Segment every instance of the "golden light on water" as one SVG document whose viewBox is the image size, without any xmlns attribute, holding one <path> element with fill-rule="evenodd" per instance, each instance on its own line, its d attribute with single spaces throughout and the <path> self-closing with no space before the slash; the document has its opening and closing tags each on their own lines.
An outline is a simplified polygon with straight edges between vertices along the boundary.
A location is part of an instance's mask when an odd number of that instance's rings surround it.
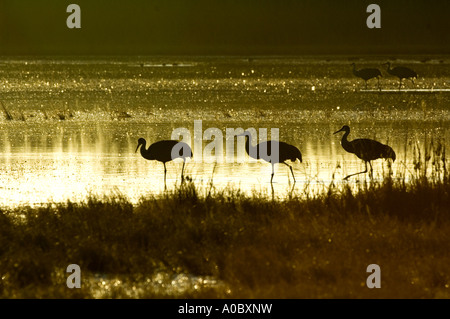
<svg viewBox="0 0 450 319">
<path fill-rule="evenodd" d="M 182 160 L 175 160 L 167 163 L 167 185 L 164 184 L 164 168 L 161 162 L 145 160 L 135 149 L 137 139 L 142 133 L 134 131 L 134 127 L 124 124 L 115 128 L 100 126 L 89 128 L 66 128 L 62 126 L 52 131 L 55 135 L 43 134 L 39 137 L 33 136 L 36 129 L 46 131 L 41 127 L 33 128 L 28 132 L 24 132 L 23 142 L 19 143 L 13 139 L 16 133 L 10 130 L 4 130 L 1 143 L 6 151 L 2 155 L 1 160 L 0 201 L 2 206 L 39 205 L 51 202 L 81 201 L 93 196 L 121 195 L 136 204 L 143 196 L 162 194 L 166 188 L 170 190 L 180 184 Z M 185 175 L 190 177 L 200 189 L 206 190 L 213 184 L 216 191 L 227 189 L 238 189 L 245 194 L 259 193 L 271 197 L 282 198 L 295 194 L 317 194 L 326 189 L 332 181 L 335 185 L 344 185 L 342 178 L 348 173 L 364 170 L 364 163 L 353 155 L 345 152 L 340 145 L 340 137 L 330 135 L 326 141 L 317 141 L 314 136 L 298 145 L 302 152 L 304 161 L 292 163 L 296 181 L 295 186 L 288 167 L 282 164 L 275 164 L 274 184 L 270 183 L 271 165 L 264 161 L 237 163 L 215 163 L 215 158 L 205 158 L 200 162 L 192 160 L 186 163 Z M 406 164 L 410 169 L 413 164 L 403 158 L 402 148 L 398 147 L 397 162 L 392 165 L 393 172 L 404 169 Z M 387 161 L 379 160 L 373 163 L 375 179 L 379 178 L 388 170 Z M 127 130 L 127 134 L 119 133 Z"/>
<path fill-rule="evenodd" d="M 359 81 L 351 75 L 348 59 L 323 60 L 314 58 L 274 59 L 269 57 L 264 59 L 235 59 L 167 61 L 163 58 L 143 61 L 91 61 L 11 60 L 11 72 L 3 85 L 4 103 L 13 120 L 2 122 L 0 169 L 0 206 L 30 205 L 82 200 L 91 195 L 121 194 L 135 204 L 142 196 L 162 194 L 165 189 L 163 163 L 143 159 L 135 150 L 137 139 L 144 136 L 149 143 L 170 138 L 174 128 L 185 127 L 194 135 L 193 125 L 196 120 L 204 121 L 203 129 L 216 128 L 225 134 L 227 128 L 279 128 L 281 140 L 298 147 L 303 155 L 303 163 L 292 164 L 297 182 L 293 186 L 288 166 L 275 164 L 274 184 L 270 183 L 271 165 L 263 161 L 255 163 L 215 163 L 211 157 L 204 157 L 202 162 L 187 162 L 185 172 L 200 189 L 207 190 L 213 180 L 215 191 L 233 187 L 247 194 L 262 193 L 270 197 L 282 198 L 294 194 L 316 194 L 331 184 L 344 185 L 342 177 L 364 169 L 363 161 L 344 151 L 339 143 L 341 136 L 332 136 L 333 132 L 348 123 L 353 128 L 349 138 L 372 138 L 391 145 L 397 153 L 397 160 L 392 166 L 393 173 L 413 171 L 412 149 L 419 142 L 433 138 L 448 144 L 450 137 L 445 125 L 449 119 L 446 101 L 449 80 L 437 75 L 418 79 L 414 89 L 416 94 L 399 92 L 394 78 L 383 79 L 383 94 L 362 93 Z M 167 162 L 167 190 L 180 184 L 181 161 Z M 435 67 L 448 68 L 448 60 L 427 62 L 411 61 L 421 74 Z M 380 179 L 389 168 L 386 161 L 373 161 L 375 179 Z M 355 183 L 368 177 L 362 175 L 344 183 Z M 41 70 L 54 70 L 51 77 Z M 110 76 L 115 74 L 127 74 L 126 78 Z M 210 141 L 203 140 L 203 147 Z"/>
</svg>

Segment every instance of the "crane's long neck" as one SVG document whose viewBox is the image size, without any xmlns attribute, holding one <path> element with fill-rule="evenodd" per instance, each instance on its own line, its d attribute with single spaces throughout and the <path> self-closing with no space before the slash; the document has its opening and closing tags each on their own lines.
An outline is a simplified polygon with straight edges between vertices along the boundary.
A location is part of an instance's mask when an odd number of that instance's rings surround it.
<svg viewBox="0 0 450 319">
<path fill-rule="evenodd" d="M 257 153 L 256 146 L 251 145 L 250 140 L 250 136 L 248 135 L 246 135 L 246 141 L 245 148 L 248 155 L 252 154 L 257 156 Z"/>
<path fill-rule="evenodd" d="M 343 136 L 342 135 L 341 143 L 342 147 L 346 150 L 350 152 L 351 152 L 352 146 L 351 148 L 351 144 L 347 139 L 350 132 L 349 130 L 346 130 Z"/>
<path fill-rule="evenodd" d="M 387 72 L 390 73 L 392 71 L 391 66 L 391 64 L 389 63 L 387 63 Z"/>
<path fill-rule="evenodd" d="M 141 143 L 140 150 L 141 155 L 144 157 L 148 156 L 148 150 L 146 148 L 146 143 L 145 141 Z"/>
</svg>

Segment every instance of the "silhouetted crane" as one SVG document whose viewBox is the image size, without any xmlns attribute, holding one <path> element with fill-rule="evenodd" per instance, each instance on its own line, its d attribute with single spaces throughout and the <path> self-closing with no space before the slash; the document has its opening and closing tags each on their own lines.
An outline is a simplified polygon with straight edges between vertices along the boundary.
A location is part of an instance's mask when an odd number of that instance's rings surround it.
<svg viewBox="0 0 450 319">
<path fill-rule="evenodd" d="M 404 79 L 410 79 L 414 85 L 414 79 L 417 79 L 418 76 L 416 72 L 409 68 L 401 66 L 398 66 L 391 69 L 391 65 L 389 61 L 383 65 L 387 65 L 387 72 L 392 75 L 398 77 L 400 82 L 399 85 L 399 91 L 401 88 L 403 78 Z"/>
<path fill-rule="evenodd" d="M 255 159 L 262 159 L 272 164 L 272 168 L 271 183 L 272 184 L 274 173 L 274 165 L 277 163 L 282 163 L 289 167 L 293 177 L 294 183 L 296 182 L 292 167 L 292 166 L 286 163 L 285 160 L 290 160 L 294 163 L 298 158 L 301 163 L 302 161 L 302 155 L 299 149 L 292 145 L 279 141 L 271 141 L 271 140 L 259 143 L 255 146 L 251 145 L 249 138 L 252 134 L 248 131 L 244 131 L 246 132 L 236 136 L 246 136 L 246 144 L 245 146 L 247 154 L 251 157 Z M 278 151 L 278 157 L 277 154 L 277 149 Z"/>
<path fill-rule="evenodd" d="M 166 184 L 166 162 L 171 161 L 177 158 L 183 158 L 183 164 L 181 176 L 182 182 L 184 179 L 184 172 L 185 162 L 186 158 L 192 157 L 192 151 L 188 144 L 179 141 L 173 140 L 164 140 L 156 142 L 152 144 L 146 150 L 146 140 L 143 138 L 139 138 L 137 147 L 135 152 L 137 152 L 140 146 L 141 146 L 140 152 L 143 158 L 150 160 L 156 160 L 162 162 L 164 165 L 164 181 Z"/>
<path fill-rule="evenodd" d="M 350 130 L 349 126 L 345 125 L 341 129 L 333 133 L 334 134 L 344 131 L 345 133 L 341 140 L 341 145 L 347 152 L 355 154 L 358 158 L 362 159 L 365 163 L 365 171 L 349 175 L 344 178 L 345 180 L 354 175 L 365 173 L 367 172 L 367 163 L 369 163 L 371 169 L 370 173 L 372 177 L 373 171 L 371 161 L 381 158 L 389 159 L 390 157 L 395 163 L 396 156 L 395 152 L 390 146 L 386 145 L 374 140 L 368 139 L 357 139 L 350 141 L 347 140 Z"/>
<path fill-rule="evenodd" d="M 378 82 L 378 86 L 380 90 L 380 83 L 379 78 L 383 76 L 382 75 L 379 69 L 375 68 L 365 68 L 357 70 L 356 67 L 355 63 L 352 63 L 353 69 L 353 74 L 358 77 L 364 80 L 365 82 L 365 87 L 367 90 L 367 81 L 373 78 L 377 78 Z"/>
</svg>

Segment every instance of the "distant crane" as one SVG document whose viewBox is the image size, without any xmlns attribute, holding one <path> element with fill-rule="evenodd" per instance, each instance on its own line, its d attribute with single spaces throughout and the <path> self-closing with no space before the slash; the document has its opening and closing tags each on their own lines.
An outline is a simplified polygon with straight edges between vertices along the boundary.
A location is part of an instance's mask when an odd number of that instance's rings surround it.
<svg viewBox="0 0 450 319">
<path fill-rule="evenodd" d="M 299 149 L 292 145 L 279 141 L 271 141 L 271 140 L 259 143 L 255 146 L 251 145 L 249 138 L 251 134 L 248 130 L 243 133 L 236 136 L 246 136 L 246 151 L 249 156 L 255 159 L 262 159 L 272 164 L 271 184 L 272 184 L 274 173 L 274 165 L 277 163 L 282 163 L 289 167 L 293 177 L 294 183 L 296 182 L 292 167 L 292 166 L 286 163 L 285 160 L 290 160 L 294 163 L 298 158 L 301 163 L 302 161 L 302 155 Z M 278 150 L 278 155 L 277 157 L 276 150 Z"/>
<path fill-rule="evenodd" d="M 192 157 L 192 151 L 189 145 L 183 142 L 178 141 L 174 140 L 164 140 L 156 142 L 152 144 L 146 150 L 146 140 L 143 138 L 139 138 L 137 147 L 135 152 L 137 152 L 141 145 L 140 152 L 142 157 L 148 160 L 156 160 L 162 162 L 164 165 L 164 182 L 166 186 L 166 175 L 167 171 L 166 166 L 166 162 L 171 161 L 177 158 L 183 158 L 183 164 L 181 176 L 182 182 L 184 179 L 184 172 L 185 162 L 186 158 Z"/>
<path fill-rule="evenodd" d="M 365 162 L 365 171 L 349 175 L 344 178 L 344 181 L 350 177 L 358 174 L 367 173 L 367 162 L 370 166 L 370 174 L 372 177 L 373 171 L 371 161 L 381 158 L 389 159 L 390 157 L 395 163 L 396 156 L 395 152 L 390 146 L 386 145 L 374 140 L 368 139 L 357 139 L 350 141 L 347 140 L 350 130 L 349 126 L 345 125 L 340 129 L 332 134 L 335 134 L 344 131 L 345 133 L 342 138 L 341 143 L 342 147 L 348 152 L 354 154 Z"/>
<path fill-rule="evenodd" d="M 353 69 L 353 74 L 358 77 L 364 80 L 365 82 L 365 89 L 367 89 L 367 81 L 373 78 L 377 78 L 378 82 L 378 88 L 381 89 L 379 80 L 382 75 L 380 70 L 376 68 L 365 68 L 357 70 L 356 67 L 355 63 L 352 63 Z"/>
<path fill-rule="evenodd" d="M 398 77 L 400 82 L 399 85 L 399 91 L 401 88 L 403 78 L 404 79 L 410 79 L 414 85 L 414 79 L 418 79 L 418 75 L 416 72 L 409 68 L 401 66 L 398 66 L 391 69 L 391 65 L 389 61 L 383 65 L 387 65 L 387 72 L 392 75 Z"/>
</svg>

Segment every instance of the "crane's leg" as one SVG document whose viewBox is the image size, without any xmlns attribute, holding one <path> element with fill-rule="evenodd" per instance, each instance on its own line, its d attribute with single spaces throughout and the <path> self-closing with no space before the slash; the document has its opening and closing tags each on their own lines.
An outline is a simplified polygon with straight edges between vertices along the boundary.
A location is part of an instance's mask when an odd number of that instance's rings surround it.
<svg viewBox="0 0 450 319">
<path fill-rule="evenodd" d="M 368 169 L 367 168 L 367 162 L 365 162 L 365 171 L 360 172 L 352 174 L 349 175 L 344 178 L 344 180 L 347 180 L 349 177 L 360 174 L 367 173 Z"/>
<path fill-rule="evenodd" d="M 271 181 L 271 185 L 273 180 L 274 174 L 274 165 L 272 162 L 272 168 Z"/>
<path fill-rule="evenodd" d="M 380 78 L 378 77 L 377 76 L 378 84 L 379 91 L 381 91 Z"/>
<path fill-rule="evenodd" d="M 271 183 L 272 198 L 272 200 L 275 200 L 275 195 L 274 197 L 275 194 L 273 184 Z"/>
<path fill-rule="evenodd" d="M 403 79 L 400 79 L 399 84 L 399 92 L 401 90 L 402 80 Z"/>
<path fill-rule="evenodd" d="M 369 160 L 370 170 L 370 178 L 373 179 L 373 168 L 371 163 Z M 367 167 L 367 163 L 366 161 L 366 165 Z"/>
<path fill-rule="evenodd" d="M 167 188 L 166 183 L 166 175 L 167 171 L 166 167 L 166 163 L 164 161 L 163 165 L 164 163 L 164 180 L 165 188 Z"/>
<path fill-rule="evenodd" d="M 185 163 L 185 159 L 183 159 L 183 163 L 181 177 L 181 182 L 185 181 L 184 180 L 184 171 Z"/>
<path fill-rule="evenodd" d="M 289 167 L 293 177 L 294 182 L 295 184 L 296 180 L 293 172 L 292 166 L 284 162 L 283 162 L 285 165 Z"/>
<path fill-rule="evenodd" d="M 367 88 L 368 83 L 367 85 L 367 80 L 365 80 L 365 90 L 367 90 L 368 86 Z"/>
</svg>

